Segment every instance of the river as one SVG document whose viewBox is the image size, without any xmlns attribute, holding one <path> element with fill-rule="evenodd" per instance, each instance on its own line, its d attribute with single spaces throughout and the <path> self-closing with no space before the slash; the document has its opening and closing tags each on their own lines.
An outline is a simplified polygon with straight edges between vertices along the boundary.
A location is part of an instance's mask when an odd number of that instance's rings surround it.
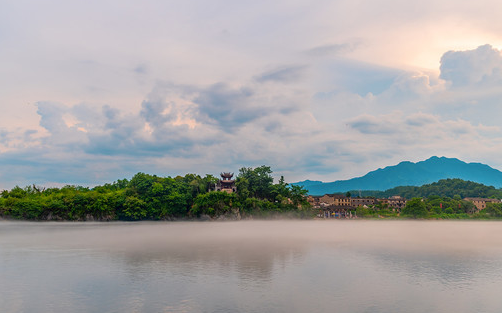
<svg viewBox="0 0 502 313">
<path fill-rule="evenodd" d="M 502 222 L 474 221 L 426 221 L 314 220 L 305 221 L 174 222 L 96 223 L 17 222 L 0 221 L 0 312 L 328 312 L 502 312 Z"/>
</svg>

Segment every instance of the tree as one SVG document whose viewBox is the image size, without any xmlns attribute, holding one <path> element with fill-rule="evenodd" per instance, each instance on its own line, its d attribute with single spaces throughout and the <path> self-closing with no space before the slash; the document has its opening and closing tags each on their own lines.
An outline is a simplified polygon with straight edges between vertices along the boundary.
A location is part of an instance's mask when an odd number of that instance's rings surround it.
<svg viewBox="0 0 502 313">
<path fill-rule="evenodd" d="M 127 197 L 125 202 L 124 204 L 123 215 L 126 219 L 135 220 L 140 220 L 146 217 L 147 215 L 147 206 L 145 202 L 135 197 Z"/>
<path fill-rule="evenodd" d="M 216 216 L 227 213 L 232 209 L 239 208 L 243 214 L 251 213 L 265 216 L 270 213 L 296 210 L 307 204 L 305 196 L 306 192 L 302 187 L 288 185 L 283 177 L 275 185 L 269 166 L 260 166 L 256 168 L 242 168 L 237 178 L 237 194 L 211 192 L 219 179 L 209 174 L 203 178 L 195 173 L 174 177 L 160 177 L 139 172 L 129 180 L 125 179 L 91 188 L 72 185 L 68 185 L 61 188 L 40 188 L 34 185 L 23 188 L 17 186 L 10 190 L 0 190 L 0 216 L 24 219 L 35 219 L 70 220 L 105 219 L 138 220 L 149 219 L 158 220 L 206 214 Z"/>
<path fill-rule="evenodd" d="M 193 216 L 199 216 L 202 214 L 206 214 L 212 216 L 223 214 L 227 213 L 233 206 L 233 202 L 235 202 L 236 198 L 234 194 L 230 194 L 225 192 L 217 191 L 204 194 L 199 194 L 196 198 L 193 206 L 190 212 Z"/>
<path fill-rule="evenodd" d="M 460 203 L 461 208 L 462 212 L 471 214 L 475 212 L 476 212 L 477 208 L 476 207 L 473 203 L 469 201 L 461 200 Z"/>
<path fill-rule="evenodd" d="M 401 213 L 406 216 L 407 216 L 414 218 L 418 218 L 425 217 L 429 214 L 428 213 L 426 206 L 422 199 L 423 198 L 413 198 L 407 202 L 405 207 L 403 208 Z"/>
<path fill-rule="evenodd" d="M 502 204 L 496 203 L 487 203 L 486 207 L 482 212 L 487 214 L 491 216 L 498 217 L 502 217 Z"/>
<path fill-rule="evenodd" d="M 129 187 L 131 187 L 137 194 L 141 195 L 145 195 L 150 190 L 152 185 L 154 182 L 155 176 L 143 173 L 140 172 L 133 176 L 133 177 L 129 183 Z"/>
<path fill-rule="evenodd" d="M 248 198 L 250 194 L 249 187 L 249 182 L 247 178 L 245 177 L 238 177 L 236 181 L 237 194 L 238 194 L 241 199 L 246 199 Z"/>
<path fill-rule="evenodd" d="M 270 167 L 263 165 L 254 169 L 250 168 L 241 168 L 238 175 L 237 180 L 238 181 L 243 178 L 247 179 L 248 183 L 248 189 L 251 196 L 261 199 L 268 199 L 270 196 L 271 187 L 273 183 L 272 171 Z"/>
<path fill-rule="evenodd" d="M 290 197 L 293 202 L 294 205 L 297 206 L 301 204 L 303 204 L 302 205 L 307 203 L 305 196 L 306 195 L 308 191 L 301 186 L 297 185 L 292 185 L 290 191 Z"/>
<path fill-rule="evenodd" d="M 272 198 L 271 200 L 279 201 L 279 202 L 283 201 L 289 197 L 290 197 L 290 189 L 288 188 L 288 184 L 284 181 L 284 176 L 282 176 L 277 184 L 272 185 L 272 190 L 271 188 L 270 194 Z"/>
</svg>

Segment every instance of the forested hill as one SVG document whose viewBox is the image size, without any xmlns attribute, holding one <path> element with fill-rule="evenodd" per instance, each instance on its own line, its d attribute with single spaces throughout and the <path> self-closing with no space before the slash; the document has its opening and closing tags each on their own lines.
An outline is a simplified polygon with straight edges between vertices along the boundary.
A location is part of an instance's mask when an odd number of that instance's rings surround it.
<svg viewBox="0 0 502 313">
<path fill-rule="evenodd" d="M 271 168 L 265 165 L 255 168 L 241 168 L 236 179 L 237 193 L 213 191 L 218 179 L 210 174 L 203 177 L 193 174 L 174 177 L 160 177 L 139 172 L 129 180 L 125 179 L 92 188 L 76 186 L 66 186 L 62 188 L 41 188 L 36 186 L 16 187 L 9 191 L 5 190 L 0 193 L 0 217 L 36 220 L 163 220 L 205 218 L 221 218 L 238 219 L 242 217 L 263 216 L 282 214 L 300 216 L 311 214 L 302 207 L 308 205 L 304 196 L 307 191 L 298 186 L 291 186 L 284 182 L 284 178 L 274 185 Z"/>
<path fill-rule="evenodd" d="M 398 195 L 410 199 L 414 197 L 420 197 L 425 198 L 433 195 L 452 198 L 459 195 L 461 198 L 470 197 L 477 197 L 502 199 L 502 189 L 497 189 L 492 186 L 488 186 L 478 183 L 470 181 L 466 181 L 461 179 L 443 179 L 436 182 L 418 187 L 414 186 L 401 186 L 389 189 L 385 191 L 361 191 L 361 196 L 370 196 L 380 198 L 386 198 L 391 196 Z M 359 191 L 352 191 L 351 194 L 355 195 L 359 195 Z"/>
<path fill-rule="evenodd" d="M 293 184 L 303 186 L 312 195 L 320 195 L 338 192 L 345 192 L 351 190 L 378 190 L 382 191 L 399 186 L 420 186 L 438 181 L 442 179 L 454 178 L 458 178 L 500 188 L 502 187 L 502 172 L 487 165 L 479 163 L 467 163 L 455 158 L 438 157 L 434 156 L 424 161 L 416 162 L 416 163 L 405 161 L 394 166 L 390 166 L 370 172 L 363 176 L 347 180 L 341 180 L 333 182 L 328 182 L 306 181 Z"/>
</svg>

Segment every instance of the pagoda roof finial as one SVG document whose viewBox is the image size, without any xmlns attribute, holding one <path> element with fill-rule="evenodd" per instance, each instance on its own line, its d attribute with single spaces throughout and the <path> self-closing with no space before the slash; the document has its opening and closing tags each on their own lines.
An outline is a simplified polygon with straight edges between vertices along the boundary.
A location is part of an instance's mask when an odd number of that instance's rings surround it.
<svg viewBox="0 0 502 313">
<path fill-rule="evenodd" d="M 220 175 L 222 178 L 226 178 L 229 179 L 233 177 L 234 173 L 226 172 L 222 172 L 224 173 L 220 173 Z"/>
</svg>

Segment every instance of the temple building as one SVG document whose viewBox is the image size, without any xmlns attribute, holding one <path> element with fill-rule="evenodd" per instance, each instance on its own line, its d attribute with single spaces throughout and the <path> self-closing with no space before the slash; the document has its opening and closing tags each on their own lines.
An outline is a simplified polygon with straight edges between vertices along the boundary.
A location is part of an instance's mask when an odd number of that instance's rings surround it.
<svg viewBox="0 0 502 313">
<path fill-rule="evenodd" d="M 232 178 L 234 174 L 229 172 L 224 172 L 220 174 L 221 178 L 217 184 L 216 183 L 215 191 L 221 191 L 225 192 L 230 193 L 236 192 L 235 180 L 232 179 Z"/>
</svg>

